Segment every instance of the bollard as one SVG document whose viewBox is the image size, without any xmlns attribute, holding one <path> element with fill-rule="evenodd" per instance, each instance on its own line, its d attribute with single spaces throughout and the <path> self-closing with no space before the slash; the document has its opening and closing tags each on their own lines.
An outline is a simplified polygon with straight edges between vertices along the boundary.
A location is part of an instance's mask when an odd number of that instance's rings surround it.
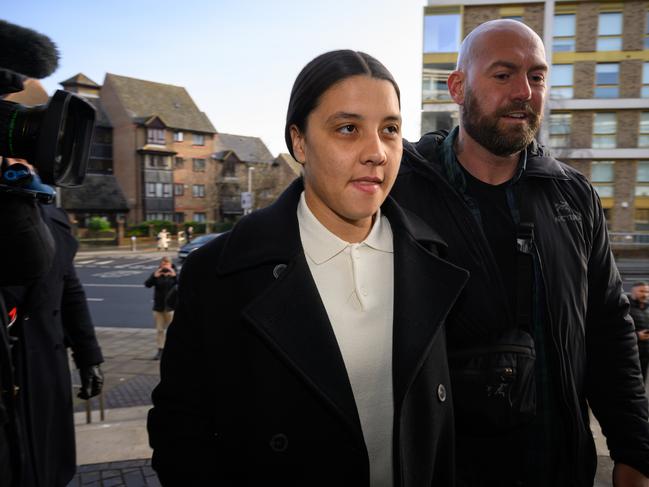
<svg viewBox="0 0 649 487">
<path fill-rule="evenodd" d="M 132 251 L 136 251 L 136 241 L 137 239 L 135 235 L 131 236 L 131 249 Z"/>
</svg>

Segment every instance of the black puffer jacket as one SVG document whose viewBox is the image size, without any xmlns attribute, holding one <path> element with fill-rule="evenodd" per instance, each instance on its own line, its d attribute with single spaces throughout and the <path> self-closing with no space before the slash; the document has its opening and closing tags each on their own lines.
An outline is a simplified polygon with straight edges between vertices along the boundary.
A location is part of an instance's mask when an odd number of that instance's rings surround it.
<svg viewBox="0 0 649 487">
<path fill-rule="evenodd" d="M 602 425 L 613 460 L 633 466 L 649 477 L 649 429 L 647 401 L 640 373 L 634 327 L 628 316 L 628 301 L 622 290 L 621 280 L 611 254 L 603 212 L 597 195 L 585 177 L 572 168 L 547 155 L 542 148 L 533 143 L 527 149 L 526 164 L 515 184 L 526 205 L 535 224 L 535 237 L 545 296 L 549 350 L 548 356 L 559 365 L 558 392 L 569 442 L 566 448 L 574 486 L 592 486 L 596 467 L 594 443 L 588 423 L 587 401 Z M 452 134 L 439 132 L 425 135 L 417 144 L 404 143 L 404 156 L 398 179 L 391 194 L 404 207 L 414 212 L 438 229 L 448 245 L 448 260 L 470 271 L 471 277 L 447 323 L 447 333 L 450 352 L 477 344 L 496 329 L 514 326 L 503 283 L 483 232 L 462 195 L 464 181 L 452 151 Z M 503 453 L 494 451 L 494 459 Z"/>
</svg>

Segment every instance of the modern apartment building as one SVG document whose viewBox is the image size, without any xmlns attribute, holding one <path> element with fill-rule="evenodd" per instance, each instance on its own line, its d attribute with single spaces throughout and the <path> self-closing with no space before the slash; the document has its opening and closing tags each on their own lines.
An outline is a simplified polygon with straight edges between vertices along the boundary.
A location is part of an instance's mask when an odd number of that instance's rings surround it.
<svg viewBox="0 0 649 487">
<path fill-rule="evenodd" d="M 446 85 L 447 76 L 454 69 L 460 42 L 473 28 L 485 21 L 500 18 L 510 18 L 526 23 L 544 40 L 550 71 L 548 107 L 545 120 L 539 138 L 551 151 L 554 156 L 575 167 L 590 178 L 600 197 L 612 232 L 649 233 L 649 1 L 506 1 L 467 0 L 463 2 L 439 0 L 429 2 L 424 11 L 422 115 L 422 133 L 440 129 L 448 129 L 458 124 L 457 106 L 451 101 Z"/>
</svg>

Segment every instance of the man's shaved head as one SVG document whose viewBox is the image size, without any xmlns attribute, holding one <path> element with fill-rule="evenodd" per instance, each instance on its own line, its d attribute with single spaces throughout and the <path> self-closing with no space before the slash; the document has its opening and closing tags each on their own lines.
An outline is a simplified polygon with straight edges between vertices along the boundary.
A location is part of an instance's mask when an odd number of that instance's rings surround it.
<svg viewBox="0 0 649 487">
<path fill-rule="evenodd" d="M 484 49 L 488 49 L 488 43 L 484 42 L 485 38 L 499 33 L 510 32 L 518 33 L 523 38 L 527 37 L 531 42 L 537 42 L 543 48 L 543 42 L 536 32 L 526 25 L 521 22 L 509 19 L 498 19 L 483 23 L 470 32 L 465 38 L 461 44 L 457 62 L 457 70 L 461 71 L 465 71 L 480 54 Z"/>
</svg>

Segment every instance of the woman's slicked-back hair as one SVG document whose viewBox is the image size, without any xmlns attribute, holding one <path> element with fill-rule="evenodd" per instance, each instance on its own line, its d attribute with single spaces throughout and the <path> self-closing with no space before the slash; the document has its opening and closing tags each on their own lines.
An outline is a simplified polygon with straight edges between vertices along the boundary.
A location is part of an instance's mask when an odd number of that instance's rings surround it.
<svg viewBox="0 0 649 487">
<path fill-rule="evenodd" d="M 365 53 L 351 50 L 338 50 L 325 53 L 315 58 L 304 67 L 297 77 L 292 89 L 288 106 L 285 130 L 285 139 L 290 154 L 294 157 L 290 128 L 294 124 L 303 134 L 306 130 L 307 116 L 316 108 L 323 93 L 337 83 L 355 75 L 363 75 L 390 82 L 394 87 L 400 105 L 400 90 L 392 75 L 385 66 L 373 57 Z"/>
</svg>

